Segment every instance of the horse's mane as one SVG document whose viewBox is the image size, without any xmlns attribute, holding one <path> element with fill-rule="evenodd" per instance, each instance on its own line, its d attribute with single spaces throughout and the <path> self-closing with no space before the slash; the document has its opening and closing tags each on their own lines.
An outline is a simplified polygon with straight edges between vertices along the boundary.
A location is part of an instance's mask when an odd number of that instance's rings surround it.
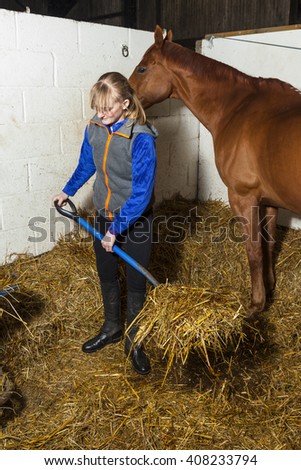
<svg viewBox="0 0 301 470">
<path fill-rule="evenodd" d="M 299 90 L 293 88 L 292 85 L 275 78 L 269 78 L 255 77 L 248 75 L 229 65 L 207 57 L 192 50 L 170 41 L 165 41 L 166 50 L 169 60 L 172 60 L 174 64 L 179 65 L 184 70 L 194 74 L 203 78 L 212 79 L 213 76 L 221 80 L 229 80 L 249 86 L 255 89 L 264 89 L 264 87 L 275 87 L 284 91 L 287 91 L 300 93 Z"/>
</svg>

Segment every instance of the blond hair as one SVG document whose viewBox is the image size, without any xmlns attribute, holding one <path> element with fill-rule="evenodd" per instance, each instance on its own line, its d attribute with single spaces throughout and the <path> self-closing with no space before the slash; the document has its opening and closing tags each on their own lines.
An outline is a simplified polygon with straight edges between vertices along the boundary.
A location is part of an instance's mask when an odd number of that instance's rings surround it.
<svg viewBox="0 0 301 470">
<path fill-rule="evenodd" d="M 125 77 L 118 72 L 108 72 L 101 76 L 93 86 L 90 93 L 90 102 L 91 108 L 97 111 L 112 106 L 112 103 L 118 102 L 122 102 L 125 100 L 129 100 L 129 104 L 124 114 L 124 117 L 133 119 L 137 121 L 141 124 L 145 124 L 146 120 L 146 116 L 143 108 L 136 94 Z"/>
</svg>

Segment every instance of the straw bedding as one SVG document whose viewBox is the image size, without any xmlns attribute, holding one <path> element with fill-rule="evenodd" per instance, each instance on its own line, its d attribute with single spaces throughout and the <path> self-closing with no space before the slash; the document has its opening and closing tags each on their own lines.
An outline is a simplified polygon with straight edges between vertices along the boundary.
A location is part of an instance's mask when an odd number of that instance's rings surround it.
<svg viewBox="0 0 301 470">
<path fill-rule="evenodd" d="M 244 321 L 245 309 L 249 302 L 250 282 L 244 246 L 240 241 L 239 232 L 228 208 L 217 200 L 203 203 L 176 198 L 162 204 L 156 211 L 154 250 L 150 270 L 162 284 L 156 288 L 149 288 L 146 304 L 139 318 L 140 336 L 144 341 L 152 363 L 152 373 L 146 377 L 137 375 L 124 355 L 123 342 L 90 355 L 82 353 L 81 344 L 98 330 L 102 315 L 102 301 L 94 265 L 94 255 L 91 240 L 80 231 L 59 242 L 51 252 L 37 258 L 21 255 L 13 262 L 0 269 L 0 288 L 13 283 L 19 283 L 19 290 L 0 300 L 1 364 L 16 387 L 9 400 L 1 406 L 1 421 L 0 448 L 7 449 L 301 449 L 301 443 L 301 327 L 299 286 L 301 277 L 300 257 L 301 249 L 301 236 L 299 231 L 279 229 L 277 236 L 276 270 L 277 286 L 273 300 L 264 313 L 251 323 Z M 124 290 L 124 265 L 121 264 L 122 285 Z M 125 293 L 123 289 L 123 311 L 125 302 Z"/>
</svg>

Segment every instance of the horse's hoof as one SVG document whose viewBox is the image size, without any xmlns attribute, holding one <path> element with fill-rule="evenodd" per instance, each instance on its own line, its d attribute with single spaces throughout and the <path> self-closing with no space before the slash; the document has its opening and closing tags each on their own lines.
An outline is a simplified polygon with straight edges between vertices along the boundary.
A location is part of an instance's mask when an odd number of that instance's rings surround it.
<svg viewBox="0 0 301 470">
<path fill-rule="evenodd" d="M 247 309 L 245 319 L 248 323 L 252 322 L 252 323 L 256 321 L 259 317 L 260 315 L 263 311 L 264 310 L 264 306 L 252 305 Z"/>
<path fill-rule="evenodd" d="M 255 312 L 249 315 L 246 315 L 244 319 L 244 322 L 246 325 L 253 326 L 254 328 L 255 324 L 259 321 L 260 313 L 262 312 Z"/>
</svg>

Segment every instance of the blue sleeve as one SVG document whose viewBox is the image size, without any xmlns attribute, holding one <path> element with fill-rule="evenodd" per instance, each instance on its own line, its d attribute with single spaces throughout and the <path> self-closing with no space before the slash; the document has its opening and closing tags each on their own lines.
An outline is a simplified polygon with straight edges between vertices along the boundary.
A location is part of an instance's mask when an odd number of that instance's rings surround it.
<svg viewBox="0 0 301 470">
<path fill-rule="evenodd" d="M 97 171 L 94 163 L 93 156 L 92 148 L 89 142 L 88 137 L 88 127 L 86 127 L 84 138 L 82 145 L 78 164 L 74 172 L 69 180 L 63 189 L 63 192 L 69 196 L 73 196 L 93 175 Z"/>
<path fill-rule="evenodd" d="M 141 133 L 136 138 L 133 144 L 132 153 L 132 194 L 121 209 L 120 213 L 116 215 L 115 219 L 109 228 L 109 230 L 112 234 L 117 235 L 125 230 L 141 216 L 148 205 L 153 193 L 155 180 L 156 160 L 155 140 L 153 136 Z"/>
</svg>

